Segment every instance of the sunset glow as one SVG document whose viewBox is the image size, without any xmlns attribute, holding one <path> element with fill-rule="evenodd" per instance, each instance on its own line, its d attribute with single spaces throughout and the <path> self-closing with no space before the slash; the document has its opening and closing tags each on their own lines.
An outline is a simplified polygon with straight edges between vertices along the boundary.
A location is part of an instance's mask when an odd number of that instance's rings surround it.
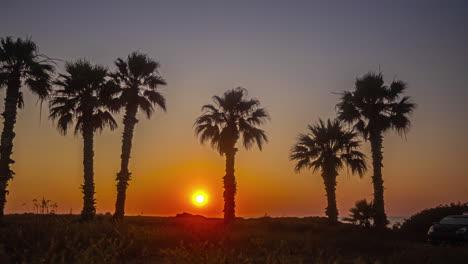
<svg viewBox="0 0 468 264">
<path fill-rule="evenodd" d="M 468 124 L 467 117 L 468 0 L 357 1 L 90 1 L 2 1 L 0 23 L 0 263 L 7 263 L 251 263 L 284 263 L 468 263 Z"/>
<path fill-rule="evenodd" d="M 194 205 L 198 206 L 202 206 L 206 204 L 207 202 L 207 195 L 203 192 L 199 191 L 195 193 L 194 193 L 192 197 L 192 201 Z"/>
<path fill-rule="evenodd" d="M 281 216 L 323 216 L 326 206 L 325 192 L 320 171 L 304 170 L 296 174 L 288 153 L 299 133 L 305 133 L 309 123 L 336 117 L 335 107 L 343 90 L 351 91 L 356 78 L 370 71 L 383 71 L 386 84 L 400 78 L 409 85 L 404 94 L 412 97 L 418 106 L 409 132 L 403 137 L 391 131 L 383 135 L 385 204 L 387 215 L 408 217 L 422 209 L 456 201 L 466 201 L 468 186 L 465 160 L 468 153 L 466 106 L 468 76 L 466 72 L 466 1 L 406 1 L 360 4 L 349 1 L 298 1 L 293 5 L 283 1 L 265 4 L 260 1 L 213 1 L 209 3 L 168 1 L 160 6 L 153 1 L 136 4 L 126 1 L 113 4 L 113 12 L 103 12 L 110 8 L 105 2 L 77 1 L 56 1 L 50 7 L 39 1 L 8 1 L 0 26 L 3 37 L 32 37 L 41 54 L 58 59 L 54 76 L 65 72 L 65 62 L 83 58 L 116 72 L 115 60 L 137 50 L 160 63 L 160 74 L 168 82 L 159 88 L 167 103 L 167 112 L 157 107 L 149 120 L 143 111 L 138 111 L 128 170 L 131 174 L 125 205 L 125 215 L 173 216 L 193 209 L 207 217 L 223 217 L 223 177 L 225 173 L 225 158 L 207 143 L 202 145 L 194 133 L 194 120 L 201 115 L 201 106 L 212 103 L 212 96 L 222 96 L 226 90 L 239 86 L 245 87 L 249 92 L 246 98 L 258 98 L 272 118 L 259 127 L 267 132 L 269 140 L 260 151 L 254 144 L 248 151 L 239 140 L 235 160 L 235 175 L 238 185 L 236 196 L 236 217 Z M 18 109 L 11 167 L 16 175 L 9 183 L 5 214 L 36 212 L 32 200 L 44 197 L 58 203 L 57 214 L 80 214 L 84 196 L 79 188 L 83 183 L 83 138 L 71 131 L 65 137 L 57 131 L 57 121 L 48 120 L 48 102 L 36 104 L 38 97 L 24 86 L 24 108 Z M 113 132 L 108 128 L 95 135 L 94 178 L 97 213 L 114 212 L 116 200 L 115 176 L 120 170 L 124 111 L 113 114 L 118 126 Z M 356 200 L 372 200 L 373 193 L 370 142 L 362 141 L 361 151 L 369 157 L 370 169 L 361 179 L 344 170 L 338 175 L 337 204 L 340 216 L 346 217 Z M 193 196 L 196 191 L 205 191 L 204 201 L 198 204 Z M 4 111 L 5 89 L 0 96 L 0 111 Z M 95 11 L 87 12 L 87 4 Z"/>
</svg>

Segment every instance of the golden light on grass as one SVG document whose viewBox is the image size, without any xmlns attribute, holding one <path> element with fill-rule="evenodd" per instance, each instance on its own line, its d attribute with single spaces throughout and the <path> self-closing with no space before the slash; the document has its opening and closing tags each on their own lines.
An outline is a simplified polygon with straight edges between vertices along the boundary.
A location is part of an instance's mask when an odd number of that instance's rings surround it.
<svg viewBox="0 0 468 264">
<path fill-rule="evenodd" d="M 201 207 L 199 206 L 204 206 L 207 202 L 207 194 L 205 192 L 201 191 L 196 191 L 192 196 L 192 203 L 196 206 Z"/>
</svg>

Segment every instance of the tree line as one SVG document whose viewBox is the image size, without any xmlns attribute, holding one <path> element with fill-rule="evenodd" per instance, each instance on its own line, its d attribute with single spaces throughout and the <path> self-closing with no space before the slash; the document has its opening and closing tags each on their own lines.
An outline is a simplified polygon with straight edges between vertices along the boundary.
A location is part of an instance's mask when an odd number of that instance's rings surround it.
<svg viewBox="0 0 468 264">
<path fill-rule="evenodd" d="M 117 191 L 114 219 L 121 220 L 125 213 L 126 190 L 132 175 L 128 167 L 131 155 L 133 134 L 138 122 L 137 113 L 142 111 L 149 119 L 157 108 L 166 111 L 166 101 L 159 88 L 168 84 L 159 72 L 160 64 L 143 53 L 133 52 L 125 58 L 119 58 L 114 62 L 116 70 L 110 72 L 106 66 L 92 64 L 87 59 L 65 62 L 65 72 L 54 77 L 55 69 L 53 60 L 40 54 L 35 43 L 29 39 L 5 37 L 0 41 L 0 87 L 7 90 L 2 114 L 4 125 L 0 140 L 0 218 L 4 213 L 8 184 L 14 174 L 10 167 L 15 162 L 11 158 L 13 150 L 14 130 L 18 110 L 24 106 L 23 91 L 25 86 L 41 100 L 49 100 L 50 118 L 55 121 L 58 131 L 65 135 L 73 126 L 74 134 L 83 137 L 83 207 L 81 214 L 82 220 L 90 220 L 96 215 L 94 176 L 94 136 L 105 128 L 113 130 L 119 125 L 112 115 L 124 111 L 120 169 L 116 175 Z M 320 172 L 324 182 L 328 205 L 325 212 L 332 223 L 339 220 L 335 193 L 339 169 L 346 167 L 351 168 L 351 172 L 362 177 L 368 168 L 365 154 L 359 151 L 362 139 L 371 143 L 374 196 L 372 207 L 375 213 L 374 220 L 375 227 L 384 228 L 387 223 L 384 204 L 384 192 L 382 171 L 383 163 L 383 134 L 390 129 L 400 134 L 408 132 L 411 124 L 410 117 L 416 106 L 409 97 L 403 95 L 407 87 L 403 81 L 395 80 L 389 85 L 385 85 L 382 73 L 370 72 L 356 79 L 354 90 L 342 92 L 336 107 L 338 116 L 332 120 L 321 120 L 309 126 L 307 133 L 300 134 L 295 145 L 291 148 L 289 158 L 296 162 L 295 171 L 308 168 Z M 245 88 L 239 87 L 226 91 L 222 96 L 212 96 L 213 103 L 204 105 L 201 114 L 195 121 L 195 133 L 202 143 L 209 142 L 225 159 L 224 194 L 224 219 L 228 224 L 235 219 L 235 196 L 237 191 L 235 175 L 235 157 L 240 143 L 246 150 L 256 145 L 260 150 L 268 141 L 267 133 L 259 127 L 269 120 L 269 115 L 257 99 L 249 98 Z"/>
</svg>

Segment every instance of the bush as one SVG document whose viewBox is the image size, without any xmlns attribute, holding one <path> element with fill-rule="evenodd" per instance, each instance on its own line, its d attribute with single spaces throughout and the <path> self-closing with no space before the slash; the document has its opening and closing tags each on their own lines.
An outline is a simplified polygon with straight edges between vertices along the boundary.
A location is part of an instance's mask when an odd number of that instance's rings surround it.
<svg viewBox="0 0 468 264">
<path fill-rule="evenodd" d="M 468 203 L 462 203 L 452 203 L 449 205 L 440 205 L 434 208 L 426 209 L 416 214 L 405 220 L 401 226 L 401 231 L 421 234 L 425 234 L 429 228 L 434 222 L 438 222 L 443 218 L 449 215 L 460 215 L 467 211 L 468 211 Z"/>
</svg>

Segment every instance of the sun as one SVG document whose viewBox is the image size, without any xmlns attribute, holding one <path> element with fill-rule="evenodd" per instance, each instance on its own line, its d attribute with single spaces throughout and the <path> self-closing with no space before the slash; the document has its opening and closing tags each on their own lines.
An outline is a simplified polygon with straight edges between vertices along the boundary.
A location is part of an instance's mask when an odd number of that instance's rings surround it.
<svg viewBox="0 0 468 264">
<path fill-rule="evenodd" d="M 192 203 L 197 206 L 199 207 L 204 206 L 207 202 L 207 194 L 205 192 L 201 191 L 196 191 L 192 196 Z"/>
<path fill-rule="evenodd" d="M 200 194 L 196 196 L 195 199 L 197 203 L 203 203 L 205 199 L 206 198 L 202 195 Z"/>
</svg>

